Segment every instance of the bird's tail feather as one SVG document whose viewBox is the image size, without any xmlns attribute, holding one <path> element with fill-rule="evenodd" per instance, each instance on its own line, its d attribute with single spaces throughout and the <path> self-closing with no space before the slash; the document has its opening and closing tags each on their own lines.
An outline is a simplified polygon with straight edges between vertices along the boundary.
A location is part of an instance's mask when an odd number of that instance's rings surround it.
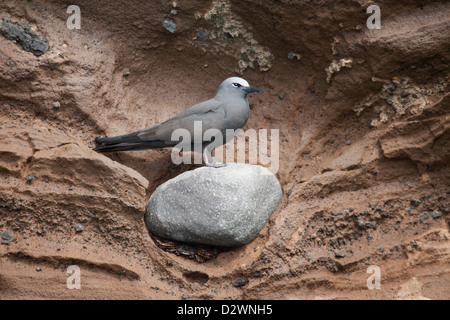
<svg viewBox="0 0 450 320">
<path fill-rule="evenodd" d="M 98 144 L 105 145 L 115 144 L 129 142 L 135 142 L 141 140 L 138 135 L 139 135 L 140 131 L 139 131 L 131 133 L 108 138 L 104 137 L 99 137 L 95 138 L 95 142 Z"/>
<path fill-rule="evenodd" d="M 135 143 L 129 142 L 113 144 L 109 144 L 101 145 L 98 146 L 93 150 L 101 153 L 121 151 L 131 151 L 144 150 L 167 147 L 167 145 L 162 141 L 153 141 L 149 142 L 137 142 Z"/>
<path fill-rule="evenodd" d="M 95 140 L 97 147 L 93 150 L 102 153 L 109 152 L 122 151 L 143 150 L 159 148 L 164 148 L 170 146 L 164 141 L 160 140 L 155 137 L 155 139 L 141 139 L 139 136 L 140 131 L 132 133 L 109 138 L 101 137 L 97 137 Z"/>
</svg>

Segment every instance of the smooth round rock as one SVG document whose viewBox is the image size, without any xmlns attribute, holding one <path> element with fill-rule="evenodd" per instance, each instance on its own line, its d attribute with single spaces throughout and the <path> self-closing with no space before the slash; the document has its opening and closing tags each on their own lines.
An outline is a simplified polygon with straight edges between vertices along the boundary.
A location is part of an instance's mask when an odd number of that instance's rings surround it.
<svg viewBox="0 0 450 320">
<path fill-rule="evenodd" d="M 145 222 L 150 232 L 162 238 L 184 242 L 229 247 L 245 245 L 255 239 L 281 200 L 282 192 L 281 187 L 276 177 L 267 169 L 259 165 L 239 164 L 232 163 L 220 168 L 202 167 L 191 171 L 185 172 L 159 186 L 152 195 L 146 207 Z"/>
</svg>

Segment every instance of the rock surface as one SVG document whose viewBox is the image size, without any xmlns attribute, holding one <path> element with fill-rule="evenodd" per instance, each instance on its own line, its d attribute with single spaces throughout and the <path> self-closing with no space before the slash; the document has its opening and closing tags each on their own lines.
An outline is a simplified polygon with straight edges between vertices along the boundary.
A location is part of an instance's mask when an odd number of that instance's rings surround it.
<svg viewBox="0 0 450 320">
<path fill-rule="evenodd" d="M 0 18 L 24 22 L 51 42 L 49 51 L 37 58 L 0 34 L 0 232 L 11 231 L 17 241 L 0 246 L 0 290 L 2 299 L 237 299 L 450 299 L 449 242 L 450 120 L 449 59 L 450 2 L 381 0 L 381 29 L 366 29 L 368 1 L 252 0 L 177 1 L 177 16 L 171 15 L 172 1 L 99 1 L 77 0 L 82 16 L 81 30 L 66 29 L 68 2 L 60 0 L 1 0 Z M 170 149 L 100 155 L 91 151 L 94 137 L 124 134 L 166 120 L 193 104 L 213 97 L 222 79 L 239 74 L 266 94 L 248 97 L 252 105 L 246 129 L 279 129 L 279 169 L 277 176 L 284 194 L 278 207 L 253 243 L 223 252 L 202 265 L 159 249 L 150 238 L 144 221 L 145 205 L 157 186 L 196 166 L 171 164 Z M 81 268 L 82 290 L 67 290 L 67 267 L 76 264 Z M 367 289 L 368 267 L 374 265 L 381 267 L 381 290 Z M 173 35 L 161 25 L 168 16 L 178 25 Z M 419 218 L 425 211 L 431 215 L 424 224 Z M 236 287 L 232 284 L 239 278 L 246 279 Z M 75 225 L 81 224 L 84 232 L 76 232 Z M 203 30 L 207 37 L 197 36 L 197 30 Z"/>
<path fill-rule="evenodd" d="M 192 171 L 188 171 L 166 182 L 157 188 L 151 197 L 146 207 L 145 221 L 149 231 L 163 238 L 185 242 L 228 247 L 245 245 L 255 239 L 281 200 L 282 193 L 280 184 L 274 175 L 264 167 L 245 164 L 230 164 L 225 167 L 219 168 L 202 167 Z"/>
</svg>

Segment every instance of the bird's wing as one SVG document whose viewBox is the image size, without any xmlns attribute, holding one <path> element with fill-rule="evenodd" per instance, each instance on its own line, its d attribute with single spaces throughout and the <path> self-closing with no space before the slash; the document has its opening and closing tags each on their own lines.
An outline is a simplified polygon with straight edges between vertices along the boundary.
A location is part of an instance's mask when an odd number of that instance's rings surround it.
<svg viewBox="0 0 450 320">
<path fill-rule="evenodd" d="M 194 134 L 194 122 L 197 121 L 201 122 L 202 128 L 202 132 L 211 128 L 215 128 L 221 130 L 225 129 L 226 117 L 226 113 L 225 109 L 221 103 L 214 99 L 213 99 L 197 104 L 183 111 L 167 121 L 143 130 L 139 134 L 139 138 L 146 140 L 152 140 L 156 139 L 166 141 L 171 141 L 173 131 L 177 129 L 186 129 L 191 135 L 192 138 Z"/>
</svg>

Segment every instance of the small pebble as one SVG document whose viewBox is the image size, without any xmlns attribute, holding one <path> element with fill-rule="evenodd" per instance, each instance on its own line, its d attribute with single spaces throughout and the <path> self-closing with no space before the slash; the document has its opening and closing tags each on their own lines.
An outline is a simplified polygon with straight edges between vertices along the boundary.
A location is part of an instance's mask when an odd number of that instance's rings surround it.
<svg viewBox="0 0 450 320">
<path fill-rule="evenodd" d="M 346 143 L 348 145 L 349 145 L 353 142 L 351 140 L 347 140 Z"/>
<path fill-rule="evenodd" d="M 11 68 L 15 67 L 16 64 L 10 59 L 8 61 L 7 59 L 6 65 Z"/>
<path fill-rule="evenodd" d="M 430 216 L 428 212 L 424 212 L 420 217 L 420 220 L 424 223 L 426 223 Z"/>
<path fill-rule="evenodd" d="M 410 201 L 410 203 L 416 206 L 420 205 L 421 201 L 413 198 L 411 198 Z"/>
<path fill-rule="evenodd" d="M 128 68 L 126 68 L 125 70 L 124 68 L 123 75 L 123 76 L 127 76 L 130 75 L 130 72 Z"/>
<path fill-rule="evenodd" d="M 2 233 L 1 231 L 0 234 L 0 243 L 3 244 L 8 244 L 12 242 L 15 242 L 17 239 L 13 233 L 9 230 L 7 230 Z"/>
<path fill-rule="evenodd" d="M 81 224 L 77 224 L 75 227 L 75 231 L 78 232 L 82 232 L 84 229 L 82 225 Z"/>
<path fill-rule="evenodd" d="M 177 29 L 177 26 L 175 22 L 170 19 L 166 18 L 163 22 L 163 27 L 167 30 L 172 33 L 175 33 Z"/>
<path fill-rule="evenodd" d="M 207 40 L 208 38 L 208 34 L 205 30 L 201 29 L 200 29 L 198 30 L 197 30 L 196 34 L 197 38 L 200 38 L 202 40 Z"/>
<path fill-rule="evenodd" d="M 301 59 L 301 55 L 297 53 L 291 52 L 290 51 L 287 55 L 288 59 L 293 60 L 291 59 L 297 58 L 295 59 L 299 60 Z"/>
<path fill-rule="evenodd" d="M 335 253 L 335 257 L 338 258 L 343 258 L 347 255 L 346 254 L 345 252 L 333 252 Z"/>
<path fill-rule="evenodd" d="M 56 102 L 54 103 L 53 104 L 53 109 L 58 110 L 62 107 L 61 106 L 60 102 Z"/>
<path fill-rule="evenodd" d="M 432 215 L 433 219 L 436 219 L 441 217 L 442 216 L 442 212 L 438 210 L 434 211 L 433 211 Z"/>
<path fill-rule="evenodd" d="M 248 280 L 243 278 L 239 278 L 233 282 L 232 285 L 235 287 L 240 287 L 246 285 L 248 282 Z"/>
<path fill-rule="evenodd" d="M 32 183 L 32 181 L 36 178 L 34 176 L 30 175 L 26 178 L 26 180 L 28 183 Z"/>
<path fill-rule="evenodd" d="M 279 92 L 278 96 L 280 100 L 283 100 L 286 94 L 283 92 Z"/>
<path fill-rule="evenodd" d="M 358 224 L 358 228 L 362 230 L 364 230 L 366 227 L 366 225 L 364 221 L 359 221 Z"/>
<path fill-rule="evenodd" d="M 37 271 L 39 272 L 43 270 L 42 269 L 41 267 L 37 267 L 36 270 Z"/>
</svg>

